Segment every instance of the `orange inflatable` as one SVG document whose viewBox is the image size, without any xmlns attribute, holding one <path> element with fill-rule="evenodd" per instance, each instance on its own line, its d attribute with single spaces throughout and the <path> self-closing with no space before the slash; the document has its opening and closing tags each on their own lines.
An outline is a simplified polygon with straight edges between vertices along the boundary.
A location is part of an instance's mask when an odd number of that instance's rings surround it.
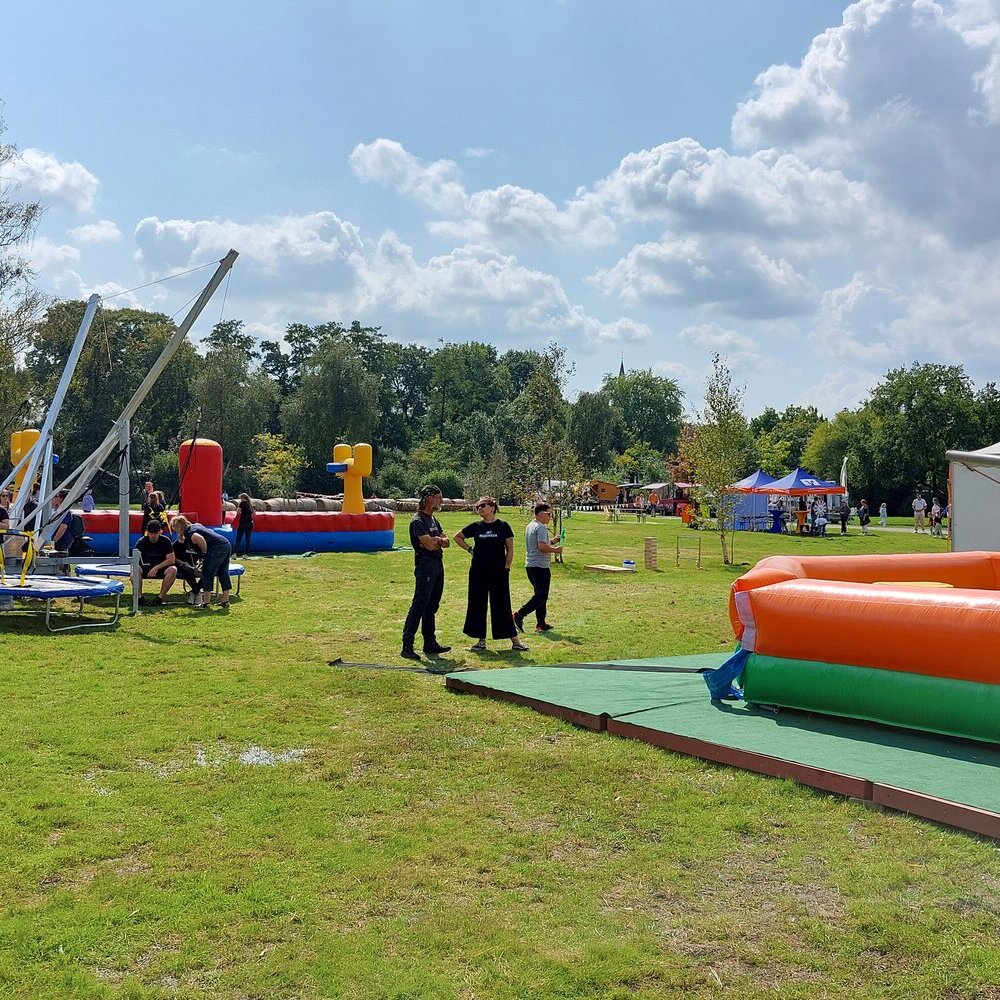
<svg viewBox="0 0 1000 1000">
<path fill-rule="evenodd" d="M 731 586 L 730 619 L 743 648 L 758 654 L 791 660 L 818 661 L 990 684 L 1000 684 L 1000 668 L 996 654 L 1000 625 L 1000 552 L 963 552 L 888 556 L 806 557 L 777 556 L 765 559 Z"/>
</svg>

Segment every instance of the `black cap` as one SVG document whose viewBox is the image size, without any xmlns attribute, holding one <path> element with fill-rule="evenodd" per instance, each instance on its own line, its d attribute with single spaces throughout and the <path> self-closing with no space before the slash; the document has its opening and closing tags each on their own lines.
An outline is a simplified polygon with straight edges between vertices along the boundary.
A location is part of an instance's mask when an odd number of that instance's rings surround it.
<svg viewBox="0 0 1000 1000">
<path fill-rule="evenodd" d="M 421 487 L 418 495 L 420 500 L 422 501 L 428 498 L 442 493 L 441 489 L 436 485 L 432 484 L 428 484 Z"/>
</svg>

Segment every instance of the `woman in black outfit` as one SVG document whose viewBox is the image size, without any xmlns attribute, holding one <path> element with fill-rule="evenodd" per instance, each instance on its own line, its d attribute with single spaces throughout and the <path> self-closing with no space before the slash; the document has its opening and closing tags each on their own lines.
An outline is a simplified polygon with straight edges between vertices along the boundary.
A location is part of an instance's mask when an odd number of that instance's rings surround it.
<svg viewBox="0 0 1000 1000">
<path fill-rule="evenodd" d="M 491 611 L 492 635 L 494 639 L 511 639 L 513 651 L 527 651 L 528 647 L 520 641 L 513 619 L 510 599 L 509 580 L 514 548 L 513 533 L 509 524 L 497 518 L 498 504 L 493 497 L 482 497 L 474 507 L 482 519 L 465 527 L 454 536 L 457 545 L 473 555 L 469 575 L 467 615 L 463 632 L 478 641 L 471 649 L 475 652 L 484 652 L 486 648 L 487 603 Z M 468 545 L 468 540 L 474 540 L 474 546 Z"/>
<path fill-rule="evenodd" d="M 234 524 L 236 530 L 234 547 L 236 556 L 250 555 L 251 536 L 253 532 L 254 522 L 254 514 L 251 499 L 246 492 L 239 494 L 237 512 Z M 241 549 L 241 538 L 245 539 L 245 549 Z"/>
</svg>

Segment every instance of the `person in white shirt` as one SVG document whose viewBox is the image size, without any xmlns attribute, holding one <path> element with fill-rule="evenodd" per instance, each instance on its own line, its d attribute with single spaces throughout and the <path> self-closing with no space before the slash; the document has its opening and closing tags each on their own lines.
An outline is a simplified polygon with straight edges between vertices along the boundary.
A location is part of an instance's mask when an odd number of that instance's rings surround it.
<svg viewBox="0 0 1000 1000">
<path fill-rule="evenodd" d="M 914 514 L 914 533 L 923 532 L 925 523 L 925 511 L 928 505 L 919 491 L 912 503 L 912 507 Z"/>
</svg>

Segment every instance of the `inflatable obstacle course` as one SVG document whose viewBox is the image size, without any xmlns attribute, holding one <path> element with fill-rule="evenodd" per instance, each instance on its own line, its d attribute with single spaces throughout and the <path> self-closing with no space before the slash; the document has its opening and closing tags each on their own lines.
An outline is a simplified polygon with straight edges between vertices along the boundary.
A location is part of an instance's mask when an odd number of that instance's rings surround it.
<svg viewBox="0 0 1000 1000">
<path fill-rule="evenodd" d="M 779 556 L 765 559 L 732 585 L 729 615 L 741 648 L 725 665 L 705 676 L 713 697 L 724 697 L 729 684 L 740 676 L 746 701 L 843 716 L 949 735 L 1000 743 L 1000 662 L 995 649 L 1000 629 L 1000 553 L 968 552 L 882 556 L 808 557 Z"/>
</svg>

